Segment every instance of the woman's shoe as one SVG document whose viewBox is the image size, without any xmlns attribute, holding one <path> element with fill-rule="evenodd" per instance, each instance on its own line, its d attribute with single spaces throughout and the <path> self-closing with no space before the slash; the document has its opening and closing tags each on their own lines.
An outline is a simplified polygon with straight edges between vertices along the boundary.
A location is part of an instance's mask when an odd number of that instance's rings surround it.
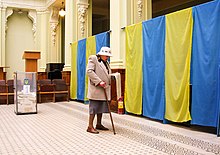
<svg viewBox="0 0 220 155">
<path fill-rule="evenodd" d="M 88 132 L 95 134 L 98 134 L 99 133 L 96 129 L 88 127 L 87 129 L 87 133 Z"/>
<path fill-rule="evenodd" d="M 96 125 L 96 129 L 103 130 L 110 130 L 102 125 Z"/>
</svg>

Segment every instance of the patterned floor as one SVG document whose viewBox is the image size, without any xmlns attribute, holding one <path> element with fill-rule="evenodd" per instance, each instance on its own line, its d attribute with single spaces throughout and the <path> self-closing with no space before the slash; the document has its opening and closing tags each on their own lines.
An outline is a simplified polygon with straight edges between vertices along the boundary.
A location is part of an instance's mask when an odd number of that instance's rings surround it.
<svg viewBox="0 0 220 155">
<path fill-rule="evenodd" d="M 146 118 L 127 115 L 120 115 L 112 112 L 116 133 L 116 135 L 113 135 L 109 114 L 105 114 L 103 118 L 103 124 L 111 130 L 109 131 L 101 131 L 97 135 L 86 132 L 88 121 L 88 106 L 81 103 L 70 101 L 72 102 L 43 103 L 38 105 L 38 114 L 20 115 L 16 115 L 14 112 L 14 105 L 0 105 L 0 155 L 59 155 L 116 155 L 134 155 L 172 155 L 197 155 L 204 154 L 202 155 L 220 154 L 220 137 L 217 137 L 216 134 L 194 130 L 189 127 L 177 126 L 172 125 L 150 120 Z"/>
</svg>

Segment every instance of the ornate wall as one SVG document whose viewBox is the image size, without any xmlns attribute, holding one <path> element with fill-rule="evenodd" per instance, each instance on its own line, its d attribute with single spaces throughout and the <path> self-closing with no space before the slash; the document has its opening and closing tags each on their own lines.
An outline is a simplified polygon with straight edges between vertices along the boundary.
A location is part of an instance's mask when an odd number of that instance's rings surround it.
<svg viewBox="0 0 220 155">
<path fill-rule="evenodd" d="M 1 39 L 0 46 L 0 66 L 7 66 L 11 67 L 5 70 L 9 73 L 7 78 L 11 78 L 11 73 L 17 70 L 22 71 L 25 69 L 22 65 L 22 57 L 17 53 L 22 53 L 24 49 L 33 50 L 37 50 L 41 51 L 41 58 L 38 64 L 38 71 L 45 71 L 46 63 L 51 62 L 61 62 L 61 55 L 60 24 L 60 19 L 58 15 L 58 8 L 51 6 L 55 0 L 39 1 L 33 0 L 28 1 L 24 0 L 18 0 L 15 2 L 11 0 L 7 0 L 9 1 L 4 1 L 0 3 L 0 18 L 1 22 L 0 27 L 0 41 Z M 8 23 L 12 23 L 20 20 L 20 17 L 26 17 L 24 18 L 30 21 L 31 30 L 23 32 L 19 40 L 15 42 L 12 37 L 7 38 Z M 13 23 L 10 27 L 10 31 L 12 30 L 17 33 L 19 33 L 19 25 Z M 18 59 L 20 63 L 17 64 L 17 68 L 13 67 L 12 63 L 17 62 Z M 9 49 L 13 51 L 13 52 L 18 54 L 15 56 L 11 56 Z M 31 37 L 25 41 L 26 38 L 22 38 L 26 35 L 30 35 Z M 20 16 L 12 16 L 15 14 L 20 15 Z M 26 26 L 25 19 L 23 25 Z M 15 44 L 19 42 L 20 40 L 21 44 Z M 6 58 L 10 56 L 10 59 Z"/>
</svg>

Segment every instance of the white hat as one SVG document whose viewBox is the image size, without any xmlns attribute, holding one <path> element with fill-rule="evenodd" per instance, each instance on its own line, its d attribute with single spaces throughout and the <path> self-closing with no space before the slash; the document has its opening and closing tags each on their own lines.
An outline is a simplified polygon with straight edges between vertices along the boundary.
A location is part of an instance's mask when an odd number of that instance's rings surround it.
<svg viewBox="0 0 220 155">
<path fill-rule="evenodd" d="M 102 55 L 111 57 L 112 56 L 111 51 L 112 50 L 108 47 L 102 47 L 98 53 L 96 54 L 98 55 Z"/>
</svg>

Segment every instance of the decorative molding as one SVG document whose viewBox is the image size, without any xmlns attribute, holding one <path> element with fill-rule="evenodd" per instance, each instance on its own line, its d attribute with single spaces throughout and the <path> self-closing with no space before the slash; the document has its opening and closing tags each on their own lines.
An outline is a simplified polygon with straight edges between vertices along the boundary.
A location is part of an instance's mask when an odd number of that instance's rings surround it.
<svg viewBox="0 0 220 155">
<path fill-rule="evenodd" d="M 77 3 L 78 7 L 78 16 L 80 24 L 81 35 L 84 36 L 85 28 L 86 16 L 89 4 L 84 2 L 85 3 L 81 2 L 79 2 Z"/>
<path fill-rule="evenodd" d="M 46 8 L 50 7 L 52 4 L 56 2 L 56 0 L 47 0 L 46 3 Z"/>
<path fill-rule="evenodd" d="M 56 39 L 56 32 L 58 24 L 59 23 L 50 23 L 51 32 L 51 36 L 53 45 L 55 45 Z"/>
<path fill-rule="evenodd" d="M 57 27 L 59 23 L 59 10 L 57 8 L 53 8 L 51 11 L 50 17 L 50 21 L 51 35 L 53 45 L 55 45 L 56 39 L 56 33 Z"/>
<path fill-rule="evenodd" d="M 34 41 L 36 41 L 36 27 L 37 29 L 36 22 L 37 15 L 36 11 L 32 10 L 31 9 L 28 13 L 28 17 L 32 20 L 33 24 L 32 31 L 33 31 Z"/>
<path fill-rule="evenodd" d="M 8 28 L 7 23 L 8 19 L 13 13 L 13 9 L 12 8 L 8 8 L 6 9 L 5 20 L 5 36 Z"/>
<path fill-rule="evenodd" d="M 30 0 L 25 2 L 23 1 L 12 1 L 6 0 L 8 1 L 4 1 L 2 2 L 2 6 L 4 6 L 14 8 L 20 8 L 22 9 L 27 8 L 35 10 L 45 10 L 50 6 L 48 5 L 52 5 L 50 4 L 52 3 L 56 0 L 50 0 L 51 2 L 48 2 L 45 6 L 45 2 L 43 1 Z"/>
<path fill-rule="evenodd" d="M 48 10 L 42 10 L 44 11 L 40 10 L 36 10 L 37 14 L 41 15 L 42 14 L 50 14 L 51 11 L 47 9 Z"/>
<path fill-rule="evenodd" d="M 141 18 L 142 18 L 143 4 L 143 0 L 138 0 L 137 3 L 137 7 L 138 17 Z"/>
</svg>

